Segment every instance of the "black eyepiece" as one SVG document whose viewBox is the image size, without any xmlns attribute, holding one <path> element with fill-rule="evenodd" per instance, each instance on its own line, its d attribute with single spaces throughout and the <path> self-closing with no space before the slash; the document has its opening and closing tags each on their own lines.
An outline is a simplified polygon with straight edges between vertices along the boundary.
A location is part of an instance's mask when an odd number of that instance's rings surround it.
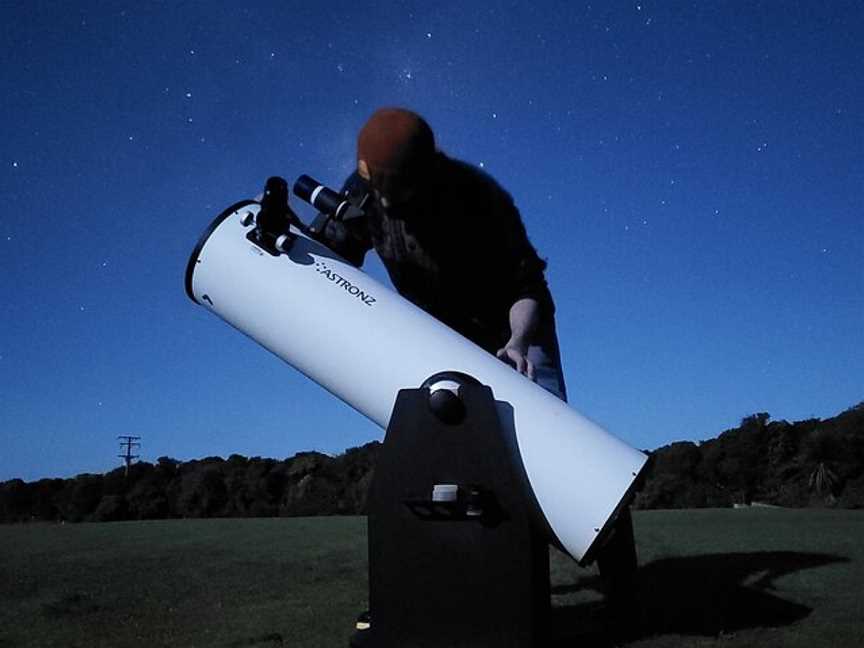
<svg viewBox="0 0 864 648">
<path fill-rule="evenodd" d="M 302 200 L 309 203 L 324 214 L 338 221 L 347 220 L 362 215 L 362 209 L 351 203 L 348 196 L 340 194 L 307 175 L 303 175 L 298 178 L 293 187 L 293 193 Z"/>
</svg>

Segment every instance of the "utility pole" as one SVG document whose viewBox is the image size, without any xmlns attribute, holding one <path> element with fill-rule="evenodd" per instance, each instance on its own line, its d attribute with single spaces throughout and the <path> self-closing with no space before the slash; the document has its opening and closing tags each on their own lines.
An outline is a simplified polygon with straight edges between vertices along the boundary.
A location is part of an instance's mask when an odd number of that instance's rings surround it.
<svg viewBox="0 0 864 648">
<path fill-rule="evenodd" d="M 120 440 L 121 449 L 126 451 L 122 454 L 117 455 L 125 461 L 125 476 L 128 477 L 129 468 L 133 461 L 140 456 L 136 454 L 132 454 L 133 450 L 133 447 L 140 447 L 142 443 L 138 442 L 141 438 L 140 436 L 135 436 L 124 435 L 116 437 Z"/>
</svg>

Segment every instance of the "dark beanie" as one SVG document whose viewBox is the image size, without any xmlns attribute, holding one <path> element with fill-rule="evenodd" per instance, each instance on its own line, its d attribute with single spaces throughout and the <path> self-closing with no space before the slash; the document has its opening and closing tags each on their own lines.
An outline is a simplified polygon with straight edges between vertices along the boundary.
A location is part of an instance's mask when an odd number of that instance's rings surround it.
<svg viewBox="0 0 864 648">
<path fill-rule="evenodd" d="M 435 152 L 434 136 L 427 122 L 417 114 L 411 111 L 399 108 L 383 108 L 376 111 L 359 132 L 357 150 L 358 172 L 367 180 L 371 177 L 390 176 L 405 176 L 421 171 L 432 158 Z"/>
</svg>

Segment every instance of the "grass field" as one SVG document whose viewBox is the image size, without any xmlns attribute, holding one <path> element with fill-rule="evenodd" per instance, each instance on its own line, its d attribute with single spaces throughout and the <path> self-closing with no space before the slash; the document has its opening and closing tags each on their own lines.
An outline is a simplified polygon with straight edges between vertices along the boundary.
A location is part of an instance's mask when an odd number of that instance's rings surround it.
<svg viewBox="0 0 864 648">
<path fill-rule="evenodd" d="M 0 648 L 47 646 L 70 647 L 191 646 L 227 648 L 287 646 L 345 648 L 355 616 L 367 606 L 365 518 L 331 518 L 188 520 L 97 524 L 0 526 Z M 635 512 L 634 520 L 640 557 L 640 595 L 646 615 L 644 636 L 626 644 L 639 647 L 684 646 L 765 646 L 842 648 L 864 646 L 864 513 L 845 511 L 752 509 Z M 563 555 L 552 552 L 554 623 L 570 629 L 572 640 L 561 644 L 581 647 L 611 645 L 603 631 L 602 599 L 595 569 L 581 569 Z"/>
</svg>

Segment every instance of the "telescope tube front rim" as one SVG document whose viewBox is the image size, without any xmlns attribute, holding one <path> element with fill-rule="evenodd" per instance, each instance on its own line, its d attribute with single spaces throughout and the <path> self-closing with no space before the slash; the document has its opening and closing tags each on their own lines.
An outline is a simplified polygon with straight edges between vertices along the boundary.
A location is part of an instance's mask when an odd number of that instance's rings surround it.
<svg viewBox="0 0 864 648">
<path fill-rule="evenodd" d="M 193 277 L 196 265 L 200 254 L 204 246 L 209 238 L 218 227 L 230 216 L 246 206 L 260 204 L 256 201 L 247 199 L 238 202 L 230 206 L 216 217 L 200 237 L 190 256 L 187 266 L 185 276 L 185 290 L 190 299 L 200 305 L 204 305 L 195 298 L 193 287 Z"/>
</svg>

